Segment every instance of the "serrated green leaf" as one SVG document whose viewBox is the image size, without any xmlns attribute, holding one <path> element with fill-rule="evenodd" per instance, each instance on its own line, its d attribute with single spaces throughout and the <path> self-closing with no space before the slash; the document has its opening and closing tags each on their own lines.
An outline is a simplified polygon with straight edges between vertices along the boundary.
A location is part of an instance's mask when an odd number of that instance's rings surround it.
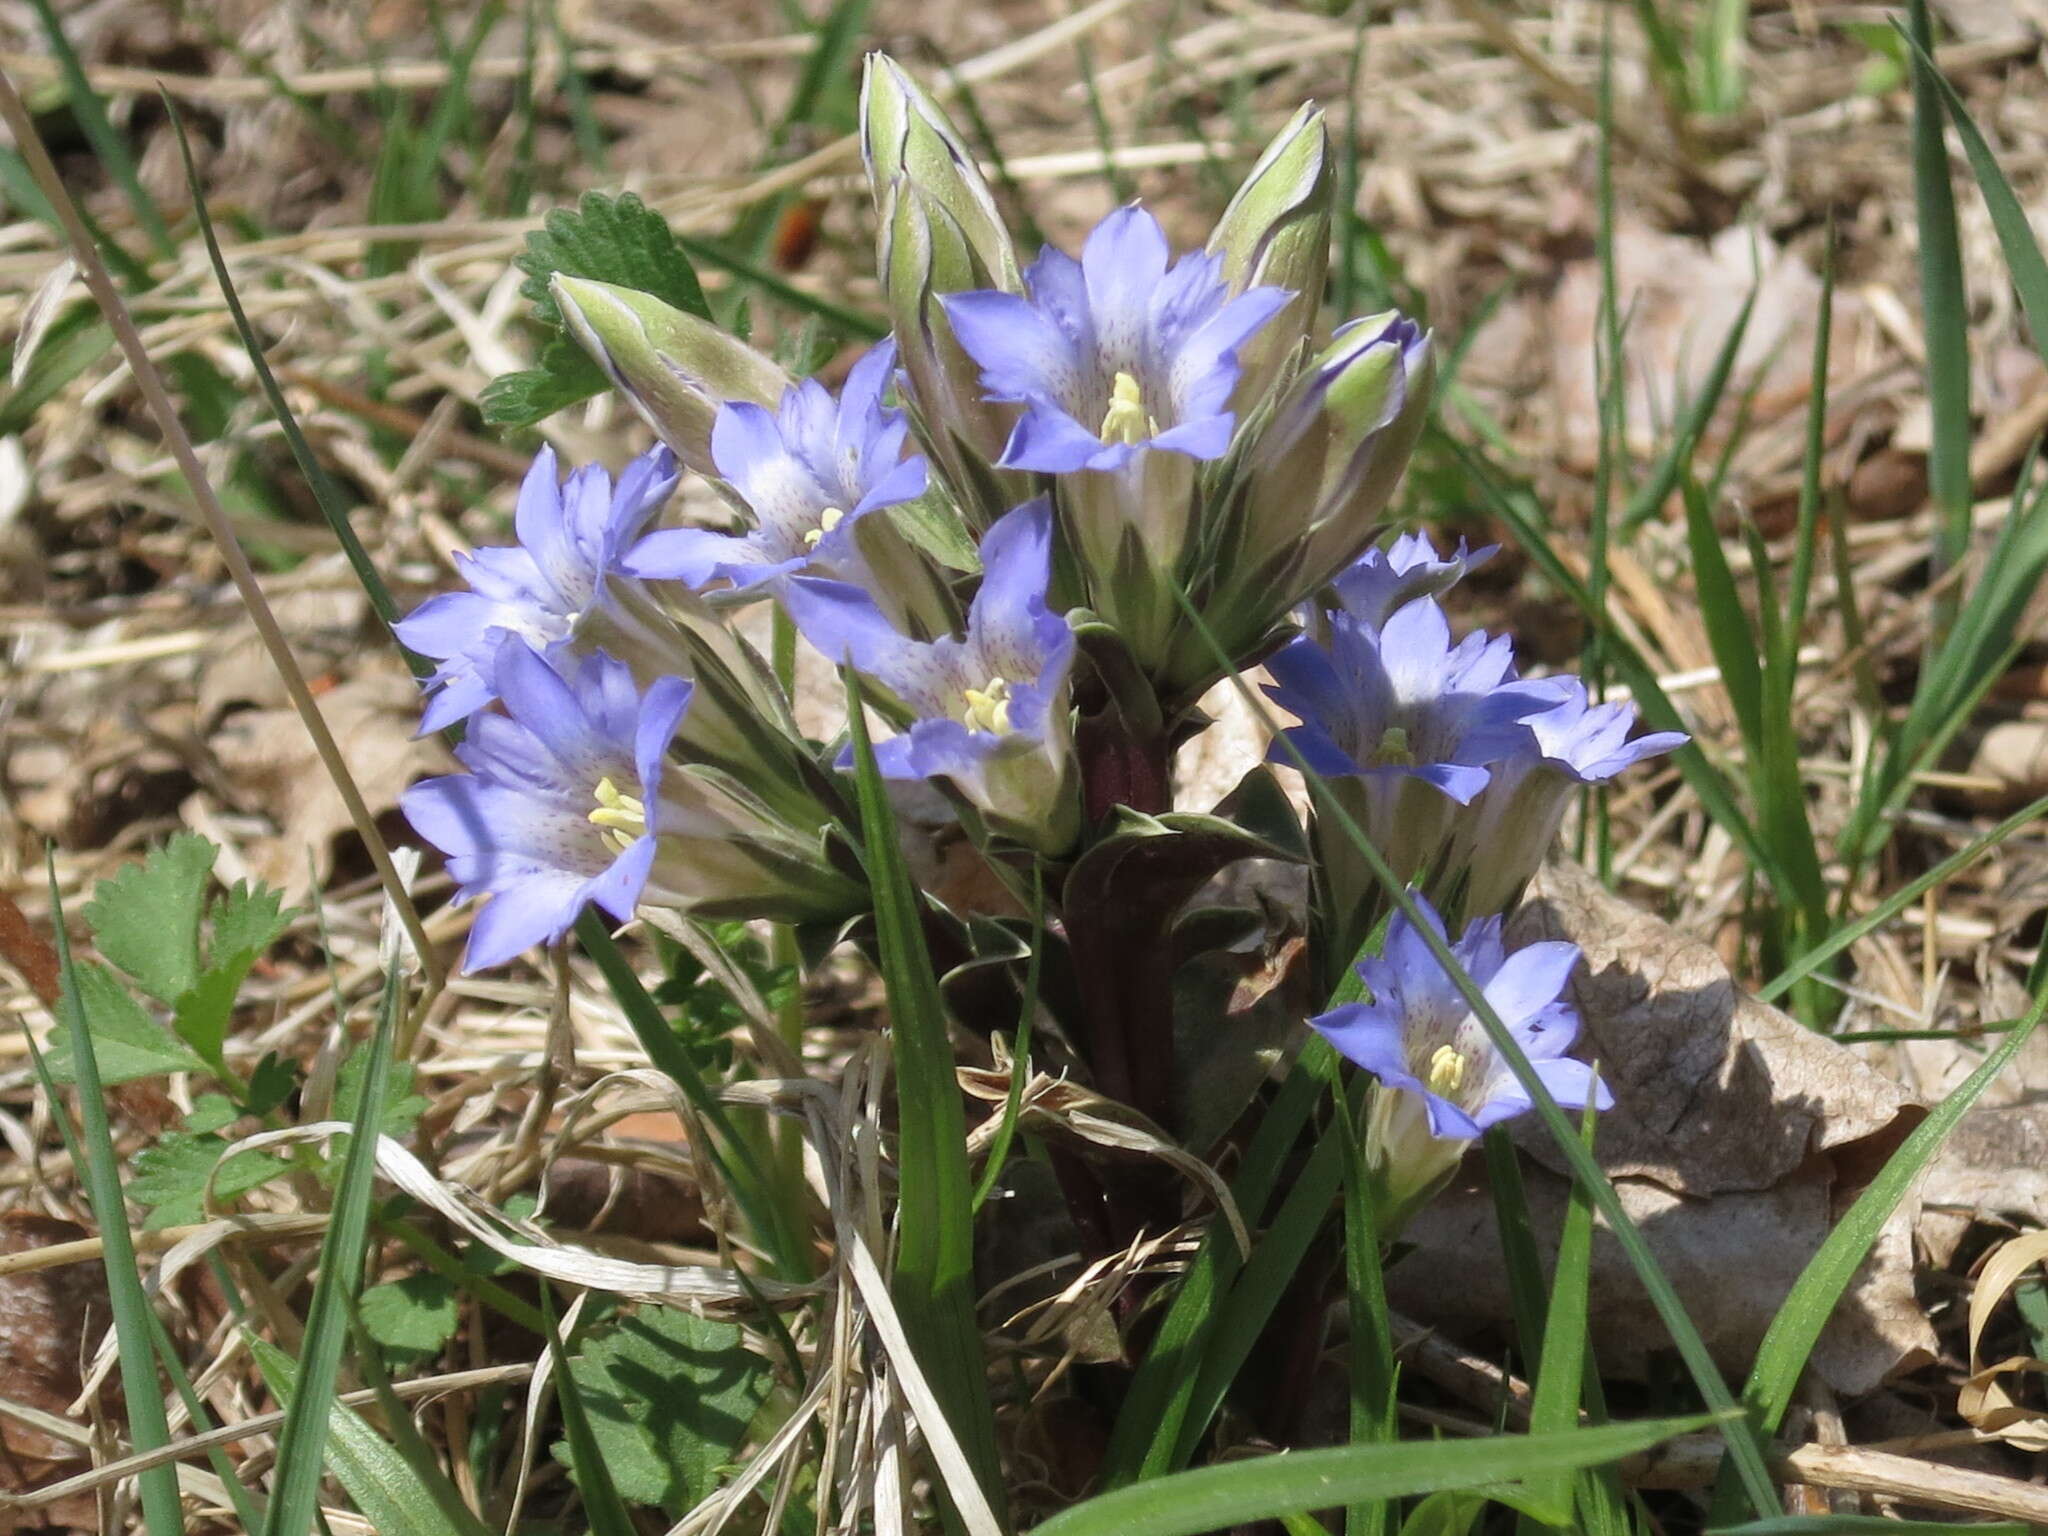
<svg viewBox="0 0 2048 1536">
<path fill-rule="evenodd" d="M 605 389 L 610 382 L 595 362 L 572 344 L 558 340 L 544 347 L 534 368 L 497 376 L 486 385 L 478 400 L 483 418 L 488 424 L 510 428 L 530 426 Z"/>
<path fill-rule="evenodd" d="M 287 1171 L 287 1163 L 261 1151 L 240 1152 L 222 1163 L 221 1156 L 230 1144 L 216 1133 L 171 1132 L 135 1155 L 133 1176 L 127 1186 L 127 1195 L 138 1204 L 153 1208 L 143 1226 L 148 1229 L 196 1223 L 206 1219 L 205 1197 L 209 1175 L 215 1207 L 225 1207 L 240 1195 Z"/>
<path fill-rule="evenodd" d="M 193 1133 L 204 1133 L 220 1131 L 238 1119 L 242 1113 L 233 1102 L 223 1095 L 210 1093 L 200 1096 L 195 1102 L 192 1111 L 185 1117 L 184 1128 Z"/>
<path fill-rule="evenodd" d="M 225 1036 L 240 987 L 256 956 L 247 952 L 228 965 L 205 972 L 196 984 L 179 996 L 174 1009 L 173 1028 L 177 1036 L 191 1047 L 216 1075 L 226 1079 L 228 1073 L 223 1054 Z"/>
<path fill-rule="evenodd" d="M 389 1355 L 395 1368 L 410 1368 L 434 1359 L 454 1336 L 461 1320 L 457 1289 L 450 1279 L 429 1270 L 366 1289 L 359 1301 L 359 1318 L 365 1330 Z"/>
<path fill-rule="evenodd" d="M 260 956 L 274 944 L 298 913 L 282 906 L 282 893 L 260 884 L 238 882 L 214 902 L 210 914 L 210 940 L 207 963 L 214 968 L 230 962 L 243 953 Z"/>
<path fill-rule="evenodd" d="M 644 1306 L 593 1332 L 570 1366 L 612 1481 L 625 1499 L 679 1513 L 694 1506 L 715 1489 L 721 1470 L 732 1462 L 766 1396 L 770 1381 L 766 1362 L 746 1348 L 740 1328 L 674 1308 Z M 556 1457 L 573 1470 L 574 1454 L 566 1441 L 555 1446 Z"/>
<path fill-rule="evenodd" d="M 204 1070 L 205 1064 L 158 1024 L 135 999 L 124 982 L 104 966 L 79 962 L 75 967 L 75 978 L 103 1085 L 111 1085 L 184 1071 Z M 48 1057 L 50 1070 L 59 1082 L 75 1082 L 74 1066 L 68 1040 L 61 1036 L 54 1039 Z"/>
<path fill-rule="evenodd" d="M 631 192 L 615 197 L 587 192 L 575 210 L 557 209 L 547 215 L 541 229 L 531 232 L 515 263 L 527 276 L 520 291 L 534 306 L 534 318 L 557 333 L 542 349 L 533 368 L 492 379 L 479 398 L 484 419 L 495 426 L 528 426 L 602 391 L 609 383 L 602 369 L 564 333 L 564 321 L 548 282 L 557 273 L 611 283 L 648 293 L 679 310 L 707 319 L 712 318 L 692 263 L 662 215 Z"/>
<path fill-rule="evenodd" d="M 195 834 L 180 834 L 150 853 L 141 864 L 129 866 L 96 887 L 93 899 L 83 910 L 100 953 L 157 1000 L 170 1004 L 194 985 L 200 976 L 199 931 L 205 889 L 217 852 L 211 843 Z"/>
</svg>

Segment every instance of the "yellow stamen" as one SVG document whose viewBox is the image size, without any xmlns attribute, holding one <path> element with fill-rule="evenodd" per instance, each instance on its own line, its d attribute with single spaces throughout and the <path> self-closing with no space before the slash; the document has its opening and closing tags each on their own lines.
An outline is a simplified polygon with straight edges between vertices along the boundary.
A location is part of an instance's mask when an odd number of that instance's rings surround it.
<svg viewBox="0 0 2048 1536">
<path fill-rule="evenodd" d="M 1412 767 L 1416 763 L 1406 730 L 1398 725 L 1386 728 L 1368 766 L 1382 767 Z"/>
<path fill-rule="evenodd" d="M 846 515 L 845 510 L 835 507 L 828 507 L 821 513 L 818 527 L 808 531 L 803 535 L 803 541 L 807 547 L 815 549 L 824 537 L 834 531 L 844 519 Z"/>
<path fill-rule="evenodd" d="M 1430 1059 L 1426 1081 L 1427 1089 L 1436 1096 L 1447 1098 L 1457 1093 L 1464 1083 L 1468 1065 L 1468 1059 L 1453 1047 L 1447 1044 L 1438 1047 Z"/>
<path fill-rule="evenodd" d="M 981 689 L 965 689 L 966 710 L 964 722 L 971 729 L 1004 735 L 1011 731 L 1009 683 L 1001 677 L 994 677 Z"/>
<path fill-rule="evenodd" d="M 588 813 L 588 820 L 600 828 L 607 843 L 621 852 L 646 832 L 646 815 L 643 801 L 620 791 L 608 775 L 600 780 L 594 791 L 597 807 Z"/>
<path fill-rule="evenodd" d="M 1103 441 L 1137 444 L 1159 434 L 1157 422 L 1147 413 L 1139 383 L 1131 373 L 1120 370 L 1114 377 L 1111 402 L 1103 420 L 1099 435 Z"/>
</svg>

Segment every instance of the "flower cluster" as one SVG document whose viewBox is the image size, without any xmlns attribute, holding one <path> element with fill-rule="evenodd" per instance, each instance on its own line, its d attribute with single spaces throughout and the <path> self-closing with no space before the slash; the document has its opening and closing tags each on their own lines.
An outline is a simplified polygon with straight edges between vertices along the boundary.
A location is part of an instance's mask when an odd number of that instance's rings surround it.
<svg viewBox="0 0 2048 1536">
<path fill-rule="evenodd" d="M 1472 919 L 1455 952 L 1561 1101 L 1584 1101 L 1592 1080 L 1563 1054 L 1577 1027 L 1560 994 L 1575 955 L 1557 944 L 1503 953 L 1500 920 L 1546 853 L 1573 796 L 1683 738 L 1632 734 L 1634 714 L 1565 678 L 1519 679 L 1507 638 L 1455 634 L 1440 598 L 1493 550 L 1439 552 L 1419 533 L 1379 544 L 1385 512 L 1429 411 L 1435 367 L 1429 332 L 1392 312 L 1326 328 L 1320 309 L 1330 231 L 1332 164 L 1320 114 L 1305 108 L 1259 160 L 1204 247 L 1175 255 L 1159 222 L 1137 203 L 1109 213 L 1074 256 L 1049 248 L 1021 264 L 973 159 L 939 107 L 888 59 L 871 59 L 863 94 L 863 149 L 877 207 L 882 288 L 895 334 L 853 362 L 837 392 L 650 294 L 560 273 L 549 284 L 560 317 L 661 439 L 616 476 L 539 454 L 518 495 L 513 544 L 458 559 L 467 589 L 428 598 L 398 632 L 433 663 L 423 728 L 462 728 L 461 772 L 413 786 L 403 804 L 418 833 L 444 852 L 461 898 L 483 898 L 466 963 L 484 968 L 561 937 L 589 907 L 621 922 L 666 912 L 770 919 L 857 937 L 868 906 L 851 750 L 798 730 L 788 658 L 771 668 L 735 628 L 735 610 L 768 601 L 821 659 L 849 673 L 881 727 L 874 763 L 900 795 L 938 796 L 998 887 L 1044 896 L 1043 942 L 1065 948 L 1060 995 L 1081 1000 L 1061 1031 L 1101 1084 L 1168 1126 L 1179 945 L 1178 910 L 1223 863 L 1278 852 L 1274 843 L 1173 809 L 1172 754 L 1206 723 L 1193 704 L 1220 676 L 1265 662 L 1273 700 L 1293 716 L 1271 759 L 1316 777 L 1313 926 L 1326 980 L 1350 967 L 1386 910 L 1358 836 L 1443 910 Z M 1405 1210 L 1439 1183 L 1466 1139 L 1528 1102 L 1418 932 L 1395 920 L 1380 955 L 1358 962 L 1371 999 L 1313 1022 L 1379 1085 L 1369 1147 L 1392 1210 Z M 977 965 L 1014 960 L 1014 935 L 959 922 Z M 686 475 L 713 516 L 683 515 Z"/>
</svg>

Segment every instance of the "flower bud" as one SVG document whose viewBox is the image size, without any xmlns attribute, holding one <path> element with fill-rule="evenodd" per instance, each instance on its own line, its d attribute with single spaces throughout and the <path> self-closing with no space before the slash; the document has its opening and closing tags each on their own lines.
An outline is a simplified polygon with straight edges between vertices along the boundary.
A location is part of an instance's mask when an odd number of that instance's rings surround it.
<svg viewBox="0 0 2048 1536">
<path fill-rule="evenodd" d="M 652 295 L 616 285 L 556 273 L 549 287 L 571 332 L 687 467 L 701 474 L 714 475 L 710 447 L 712 424 L 721 403 L 742 399 L 773 408 L 789 381 L 778 366 L 708 321 L 669 306 Z"/>
<path fill-rule="evenodd" d="M 1013 262 L 1007 276 L 985 264 L 979 248 L 943 201 L 929 195 L 924 185 L 901 175 L 883 191 L 879 241 L 879 271 L 918 430 L 974 524 L 983 528 L 1029 493 L 1025 479 L 990 468 L 1007 441 L 1016 409 L 986 401 L 978 364 L 961 348 L 940 301 L 943 295 L 992 288 L 1019 288 Z"/>
<path fill-rule="evenodd" d="M 1333 176 L 1326 123 L 1322 111 L 1306 104 L 1265 150 L 1214 227 L 1206 249 L 1222 258 L 1225 278 L 1236 293 L 1260 285 L 1284 288 L 1296 294 L 1290 307 L 1238 350 L 1242 373 L 1234 401 L 1240 410 L 1263 398 L 1316 325 L 1329 262 Z"/>
<path fill-rule="evenodd" d="M 1376 532 L 1376 520 L 1392 496 L 1425 421 L 1433 392 L 1434 368 L 1429 335 L 1407 318 L 1391 312 L 1347 326 L 1295 381 L 1252 450 L 1248 468 L 1247 545 L 1252 557 L 1292 544 L 1301 550 L 1289 602 L 1315 591 L 1360 553 Z"/>
<path fill-rule="evenodd" d="M 1021 284 L 1013 248 L 993 196 L 965 144 L 937 104 L 887 55 L 873 52 L 866 61 L 861 100 L 862 148 L 877 209 L 883 211 L 891 190 L 902 179 L 917 187 L 926 202 L 940 208 L 981 269 L 985 279 L 973 285 L 1017 291 Z"/>
</svg>

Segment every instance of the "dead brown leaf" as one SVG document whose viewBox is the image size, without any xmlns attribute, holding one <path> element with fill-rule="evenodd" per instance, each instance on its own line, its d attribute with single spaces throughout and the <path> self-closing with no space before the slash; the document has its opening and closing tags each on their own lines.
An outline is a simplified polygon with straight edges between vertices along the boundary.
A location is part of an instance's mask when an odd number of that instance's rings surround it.
<svg viewBox="0 0 2048 1536">
<path fill-rule="evenodd" d="M 0 1277 L 0 1397 L 60 1418 L 70 1418 L 70 1407 L 81 1389 L 80 1362 L 112 1315 L 99 1265 L 82 1263 Z M 18 1493 L 81 1471 L 87 1459 L 81 1447 L 10 1416 L 0 1417 L 0 1490 Z M 0 1254 L 15 1254 L 87 1237 L 85 1229 L 28 1209 L 0 1214 Z M 13 1515 L 0 1510 L 0 1531 L 49 1526 L 89 1529 L 96 1523 L 95 1499 L 88 1495 Z"/>
</svg>

